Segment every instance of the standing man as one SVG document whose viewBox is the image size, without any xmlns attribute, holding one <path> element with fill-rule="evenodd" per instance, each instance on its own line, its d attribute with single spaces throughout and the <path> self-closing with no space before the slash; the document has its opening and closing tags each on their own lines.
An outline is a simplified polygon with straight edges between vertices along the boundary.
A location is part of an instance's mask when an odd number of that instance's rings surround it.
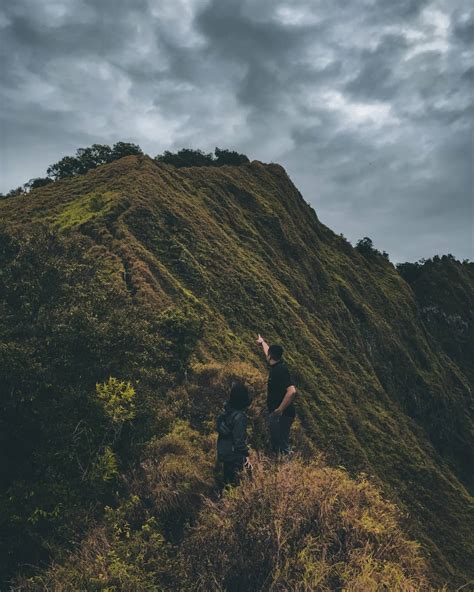
<svg viewBox="0 0 474 592">
<path fill-rule="evenodd" d="M 270 366 L 267 391 L 267 404 L 269 415 L 269 426 L 272 449 L 277 454 L 288 454 L 290 450 L 289 441 L 290 428 L 295 417 L 295 410 L 293 402 L 296 395 L 296 389 L 292 381 L 286 363 L 282 360 L 283 350 L 282 346 L 274 344 L 269 346 L 265 340 L 259 334 L 257 343 L 261 345 L 264 353 Z"/>
</svg>

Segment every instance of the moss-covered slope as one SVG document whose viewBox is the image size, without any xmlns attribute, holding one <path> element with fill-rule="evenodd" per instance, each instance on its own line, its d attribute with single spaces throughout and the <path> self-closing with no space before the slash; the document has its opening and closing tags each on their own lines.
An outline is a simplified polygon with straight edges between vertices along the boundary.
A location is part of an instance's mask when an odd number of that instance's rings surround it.
<svg viewBox="0 0 474 592">
<path fill-rule="evenodd" d="M 194 356 L 194 363 L 238 359 L 261 368 L 262 358 L 255 344 L 256 333 L 283 344 L 299 391 L 298 412 L 305 433 L 333 464 L 343 465 L 353 472 L 366 471 L 383 484 L 386 493 L 410 512 L 407 525 L 430 553 L 433 572 L 451 582 L 464 582 L 473 575 L 474 558 L 472 480 L 473 452 L 472 375 L 444 351 L 425 328 L 411 288 L 389 262 L 382 258 L 366 258 L 321 223 L 280 166 L 255 162 L 239 167 L 172 168 L 145 157 L 128 157 L 71 180 L 56 182 L 25 196 L 0 202 L 0 215 L 9 226 L 34 225 L 41 221 L 72 237 L 83 234 L 91 238 L 114 280 L 122 282 L 138 308 L 150 305 L 163 310 L 171 304 L 193 312 L 204 321 L 204 332 Z"/>
<path fill-rule="evenodd" d="M 406 263 L 398 266 L 401 275 L 410 285 L 414 293 L 424 323 L 433 337 L 469 378 L 472 386 L 474 379 L 474 263 L 467 261 L 459 262 L 451 254 L 440 257 L 436 256 L 431 259 L 417 263 Z"/>
</svg>

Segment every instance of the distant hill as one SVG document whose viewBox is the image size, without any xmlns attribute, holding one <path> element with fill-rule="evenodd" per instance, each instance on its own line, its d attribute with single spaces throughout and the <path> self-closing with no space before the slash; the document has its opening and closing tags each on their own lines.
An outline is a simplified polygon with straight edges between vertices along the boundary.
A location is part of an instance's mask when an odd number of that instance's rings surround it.
<svg viewBox="0 0 474 592">
<path fill-rule="evenodd" d="M 100 519 L 104 510 L 126 486 L 120 474 L 132 479 L 151 438 L 172 438 L 158 447 L 163 458 L 193 443 L 195 469 L 181 467 L 197 494 L 210 490 L 213 418 L 220 408 L 229 376 L 243 376 L 255 389 L 252 443 L 265 449 L 266 441 L 261 435 L 264 368 L 255 340 L 257 333 L 281 344 L 299 390 L 297 444 L 307 458 L 321 451 L 331 466 L 344 466 L 351 476 L 364 471 L 406 513 L 404 529 L 422 544 L 433 582 L 460 586 L 474 576 L 473 421 L 472 314 L 474 298 L 472 264 L 444 261 L 427 264 L 414 275 L 396 268 L 383 256 L 364 255 L 320 222 L 281 166 L 255 161 L 237 166 L 174 167 L 140 155 L 123 158 L 82 175 L 48 184 L 18 197 L 0 201 L 1 236 L 0 271 L 2 334 L 0 361 L 5 378 L 1 431 L 3 443 L 13 451 L 3 466 L 2 516 L 4 573 L 11 575 L 19 564 L 45 565 L 51 555 L 57 559 L 82 528 Z M 171 525 L 189 518 L 159 518 L 171 541 L 180 537 Z M 187 424 L 176 433 L 176 418 Z M 125 395 L 128 381 L 135 394 Z M 110 376 L 124 384 L 107 383 Z"/>
</svg>

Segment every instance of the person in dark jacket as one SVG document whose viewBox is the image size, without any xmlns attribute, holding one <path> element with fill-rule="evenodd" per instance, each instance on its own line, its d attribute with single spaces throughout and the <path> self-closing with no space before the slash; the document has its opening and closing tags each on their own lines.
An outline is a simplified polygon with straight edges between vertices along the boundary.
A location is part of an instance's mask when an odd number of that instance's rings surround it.
<svg viewBox="0 0 474 592">
<path fill-rule="evenodd" d="M 217 448 L 218 461 L 223 462 L 224 476 L 224 484 L 236 484 L 238 481 L 238 475 L 244 466 L 249 464 L 248 458 L 247 433 L 246 435 L 248 420 L 245 410 L 250 404 L 249 392 L 246 386 L 240 383 L 234 383 L 231 388 L 230 393 L 229 400 L 224 407 L 224 412 L 217 419 L 217 429 L 218 433 Z"/>
<path fill-rule="evenodd" d="M 269 346 L 265 340 L 259 335 L 256 343 L 261 345 L 269 366 L 269 373 L 267 391 L 268 422 L 272 449 L 275 454 L 287 455 L 290 451 L 290 429 L 295 417 L 295 408 L 293 402 L 297 392 L 292 380 L 288 369 L 283 359 L 283 349 L 281 345 L 273 344 Z"/>
</svg>

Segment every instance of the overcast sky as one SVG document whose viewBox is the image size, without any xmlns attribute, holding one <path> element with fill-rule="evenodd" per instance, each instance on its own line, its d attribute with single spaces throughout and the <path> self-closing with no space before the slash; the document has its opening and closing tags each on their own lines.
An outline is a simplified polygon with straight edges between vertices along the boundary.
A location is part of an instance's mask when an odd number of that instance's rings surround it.
<svg viewBox="0 0 474 592">
<path fill-rule="evenodd" d="M 91 143 L 136 142 L 150 155 L 187 146 L 212 151 L 215 146 L 233 148 L 254 159 L 282 164 L 307 201 L 313 205 L 321 221 L 353 241 L 367 235 L 396 262 L 449 253 L 473 260 L 473 154 L 474 14 L 469 1 L 459 0 L 52 0 L 14 0 L 0 10 L 0 39 L 2 54 L 0 191 L 6 191 L 36 176 L 43 176 L 48 165 Z"/>
</svg>

